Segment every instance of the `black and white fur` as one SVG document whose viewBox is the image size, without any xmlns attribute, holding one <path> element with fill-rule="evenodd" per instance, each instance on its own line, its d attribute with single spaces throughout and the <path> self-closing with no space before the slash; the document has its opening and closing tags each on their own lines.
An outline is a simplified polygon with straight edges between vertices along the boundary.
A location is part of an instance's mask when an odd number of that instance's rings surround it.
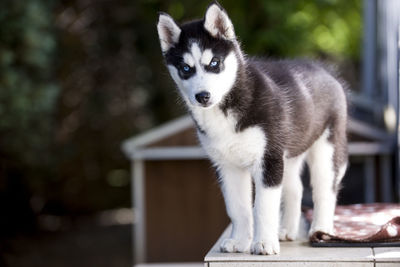
<svg viewBox="0 0 400 267">
<path fill-rule="evenodd" d="M 217 170 L 228 213 L 233 225 L 231 236 L 222 242 L 221 250 L 225 252 L 251 252 L 255 254 L 278 254 L 280 249 L 279 240 L 296 240 L 301 210 L 302 186 L 300 176 L 304 160 L 309 165 L 313 191 L 314 217 L 309 234 L 320 231 L 332 234 L 334 212 L 338 187 L 347 167 L 347 143 L 346 139 L 347 107 L 343 85 L 321 66 L 313 62 L 298 60 L 269 61 L 256 58 L 247 58 L 241 50 L 235 34 L 233 25 L 226 12 L 218 3 L 214 2 L 208 7 L 203 19 L 179 25 L 167 14 L 161 12 L 157 27 L 163 55 L 170 73 L 187 105 L 196 124 L 200 141 Z M 252 203 L 252 181 L 255 185 L 255 199 Z M 282 217 L 279 216 L 281 199 L 284 206 Z"/>
</svg>

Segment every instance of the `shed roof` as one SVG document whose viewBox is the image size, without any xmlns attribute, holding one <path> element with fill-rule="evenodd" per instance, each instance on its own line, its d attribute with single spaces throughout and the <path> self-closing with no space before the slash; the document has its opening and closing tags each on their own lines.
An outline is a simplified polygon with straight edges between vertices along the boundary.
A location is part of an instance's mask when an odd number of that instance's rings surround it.
<svg viewBox="0 0 400 267">
<path fill-rule="evenodd" d="M 121 146 L 123 151 L 128 158 L 133 158 L 135 153 L 140 151 L 147 146 L 151 144 L 178 133 L 190 127 L 194 126 L 192 119 L 188 114 L 184 116 L 180 117 L 173 120 L 165 123 L 136 136 L 130 138 L 124 141 Z"/>
</svg>

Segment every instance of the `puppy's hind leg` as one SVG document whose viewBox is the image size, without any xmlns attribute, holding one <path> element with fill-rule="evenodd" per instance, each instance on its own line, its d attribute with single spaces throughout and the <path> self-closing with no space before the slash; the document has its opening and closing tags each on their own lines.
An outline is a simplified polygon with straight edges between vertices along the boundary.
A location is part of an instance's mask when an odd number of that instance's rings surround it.
<svg viewBox="0 0 400 267">
<path fill-rule="evenodd" d="M 283 185 L 282 193 L 283 209 L 283 214 L 279 236 L 280 240 L 285 241 L 285 240 L 290 241 L 296 240 L 298 232 L 300 222 L 301 210 L 301 203 L 303 188 L 302 183 L 300 178 L 301 172 L 304 163 L 305 153 L 296 157 L 290 158 L 285 158 L 284 162 Z"/>
<path fill-rule="evenodd" d="M 314 205 L 313 219 L 309 233 L 311 235 L 318 231 L 333 234 L 333 228 L 334 214 L 336 203 L 336 197 L 337 191 L 335 166 L 334 161 L 335 157 L 335 147 L 333 142 L 331 141 L 330 130 L 326 129 L 324 133 L 320 137 L 312 146 L 308 154 L 307 161 L 310 170 L 311 178 L 310 180 L 312 188 L 312 194 Z"/>
<path fill-rule="evenodd" d="M 231 220 L 232 224 L 232 230 L 230 238 L 224 240 L 221 245 L 220 248 L 222 252 L 248 252 L 251 244 L 253 233 L 252 199 L 252 182 L 250 174 L 248 171 L 232 166 L 220 166 L 219 169 L 221 188 L 224 197 L 227 213 Z"/>
</svg>

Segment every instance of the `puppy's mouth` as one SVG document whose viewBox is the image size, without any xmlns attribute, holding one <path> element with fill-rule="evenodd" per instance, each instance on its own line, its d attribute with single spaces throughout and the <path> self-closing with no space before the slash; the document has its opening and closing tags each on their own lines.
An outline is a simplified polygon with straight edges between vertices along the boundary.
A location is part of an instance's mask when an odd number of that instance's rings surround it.
<svg viewBox="0 0 400 267">
<path fill-rule="evenodd" d="M 196 101 L 190 101 L 191 106 L 194 107 L 202 109 L 207 109 L 212 107 L 213 105 L 214 107 L 214 102 L 200 103 Z"/>
<path fill-rule="evenodd" d="M 203 104 L 196 104 L 199 106 L 203 108 L 208 108 L 212 106 L 214 104 L 210 102 Z"/>
</svg>

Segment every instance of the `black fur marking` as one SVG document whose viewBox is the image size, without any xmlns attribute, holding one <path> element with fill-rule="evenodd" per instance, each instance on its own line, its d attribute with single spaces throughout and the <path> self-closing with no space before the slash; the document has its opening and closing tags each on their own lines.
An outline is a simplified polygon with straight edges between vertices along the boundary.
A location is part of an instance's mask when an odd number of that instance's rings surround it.
<svg viewBox="0 0 400 267">
<path fill-rule="evenodd" d="M 283 177 L 283 171 L 284 167 L 283 160 L 283 153 L 280 154 L 282 155 L 277 154 L 272 156 L 267 154 L 264 157 L 263 182 L 266 187 L 271 187 L 280 185 L 282 181 Z"/>
<path fill-rule="evenodd" d="M 200 127 L 197 121 L 194 117 L 193 115 L 189 110 L 189 113 L 193 120 L 195 124 L 196 128 L 198 132 L 204 135 L 206 135 L 206 131 Z"/>
</svg>

